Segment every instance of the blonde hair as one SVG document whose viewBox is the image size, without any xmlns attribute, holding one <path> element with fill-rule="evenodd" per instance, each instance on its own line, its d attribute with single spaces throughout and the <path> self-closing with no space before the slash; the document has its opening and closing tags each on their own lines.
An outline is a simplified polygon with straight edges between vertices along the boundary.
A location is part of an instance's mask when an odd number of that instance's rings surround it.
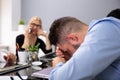
<svg viewBox="0 0 120 80">
<path fill-rule="evenodd" d="M 35 16 L 31 18 L 29 22 L 29 25 L 32 21 L 36 20 L 39 21 L 42 26 L 42 20 L 37 16 Z"/>
</svg>

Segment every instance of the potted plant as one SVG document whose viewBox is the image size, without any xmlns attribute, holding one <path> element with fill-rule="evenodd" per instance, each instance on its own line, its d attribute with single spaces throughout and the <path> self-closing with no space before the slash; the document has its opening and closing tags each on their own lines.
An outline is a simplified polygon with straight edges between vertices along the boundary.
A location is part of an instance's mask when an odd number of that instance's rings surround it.
<svg viewBox="0 0 120 80">
<path fill-rule="evenodd" d="M 25 27 L 25 20 L 21 19 L 18 24 L 18 31 L 19 31 L 23 32 Z"/>
<path fill-rule="evenodd" d="M 39 47 L 40 43 L 39 43 L 35 46 L 33 46 L 29 45 L 27 49 L 28 52 L 32 61 L 37 61 L 38 59 L 38 55 Z"/>
<path fill-rule="evenodd" d="M 19 25 L 25 25 L 25 21 L 22 19 L 19 21 Z"/>
</svg>

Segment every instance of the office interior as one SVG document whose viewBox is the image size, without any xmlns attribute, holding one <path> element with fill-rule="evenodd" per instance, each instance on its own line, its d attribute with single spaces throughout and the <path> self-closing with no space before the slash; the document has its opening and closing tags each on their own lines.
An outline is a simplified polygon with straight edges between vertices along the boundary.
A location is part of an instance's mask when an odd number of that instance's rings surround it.
<svg viewBox="0 0 120 80">
<path fill-rule="evenodd" d="M 19 33 L 23 33 L 22 32 L 18 30 L 18 22 L 22 19 L 26 20 L 25 21 L 25 26 L 27 26 L 29 19 L 34 16 L 39 16 L 42 20 L 42 25 L 44 30 L 48 33 L 49 33 L 49 28 L 51 24 L 55 19 L 66 16 L 71 16 L 75 17 L 88 24 L 93 20 L 95 19 L 99 19 L 104 17 L 112 10 L 118 8 L 120 8 L 120 0 L 0 0 L 0 48 L 5 48 L 14 53 L 15 53 L 15 41 L 16 35 L 21 34 Z"/>
</svg>

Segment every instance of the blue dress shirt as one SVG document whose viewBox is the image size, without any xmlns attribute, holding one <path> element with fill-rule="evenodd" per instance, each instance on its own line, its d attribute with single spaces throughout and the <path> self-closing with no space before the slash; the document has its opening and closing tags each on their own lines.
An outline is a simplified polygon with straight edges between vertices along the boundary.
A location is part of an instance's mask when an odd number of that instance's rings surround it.
<svg viewBox="0 0 120 80">
<path fill-rule="evenodd" d="M 108 67 L 102 72 L 98 75 L 96 77 L 94 80 L 120 80 L 120 59 L 115 60 L 109 67 Z"/>
<path fill-rule="evenodd" d="M 120 55 L 120 20 L 116 19 L 112 17 L 108 17 L 110 18 L 105 18 L 95 21 L 91 22 L 91 24 L 89 26 L 88 32 L 83 43 L 81 45 L 76 51 L 70 60 L 65 63 L 66 64 L 60 63 L 54 68 L 50 74 L 49 80 L 91 80 L 95 78 L 96 76 L 96 80 L 98 80 L 97 79 L 96 75 L 100 74 L 103 71 L 112 63 L 116 60 L 119 59 Z M 104 80 L 108 80 L 110 79 L 106 79 Z M 101 80 L 103 80 L 102 78 Z"/>
</svg>

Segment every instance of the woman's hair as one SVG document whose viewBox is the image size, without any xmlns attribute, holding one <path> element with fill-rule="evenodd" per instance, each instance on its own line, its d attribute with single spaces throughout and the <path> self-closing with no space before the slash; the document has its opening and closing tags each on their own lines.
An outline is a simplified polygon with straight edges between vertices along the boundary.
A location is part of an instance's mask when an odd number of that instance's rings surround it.
<svg viewBox="0 0 120 80">
<path fill-rule="evenodd" d="M 63 17 L 61 18 L 60 18 L 54 21 L 51 26 L 50 28 L 49 39 L 51 43 L 51 44 L 56 45 L 58 44 L 56 43 L 62 43 L 66 41 L 65 36 L 70 33 L 75 32 L 82 30 L 83 26 L 87 25 L 85 24 L 79 20 L 73 17 Z"/>
<path fill-rule="evenodd" d="M 31 18 L 29 22 L 30 23 L 35 20 L 39 21 L 40 23 L 41 24 L 42 24 L 42 20 L 37 16 L 35 16 Z"/>
</svg>

